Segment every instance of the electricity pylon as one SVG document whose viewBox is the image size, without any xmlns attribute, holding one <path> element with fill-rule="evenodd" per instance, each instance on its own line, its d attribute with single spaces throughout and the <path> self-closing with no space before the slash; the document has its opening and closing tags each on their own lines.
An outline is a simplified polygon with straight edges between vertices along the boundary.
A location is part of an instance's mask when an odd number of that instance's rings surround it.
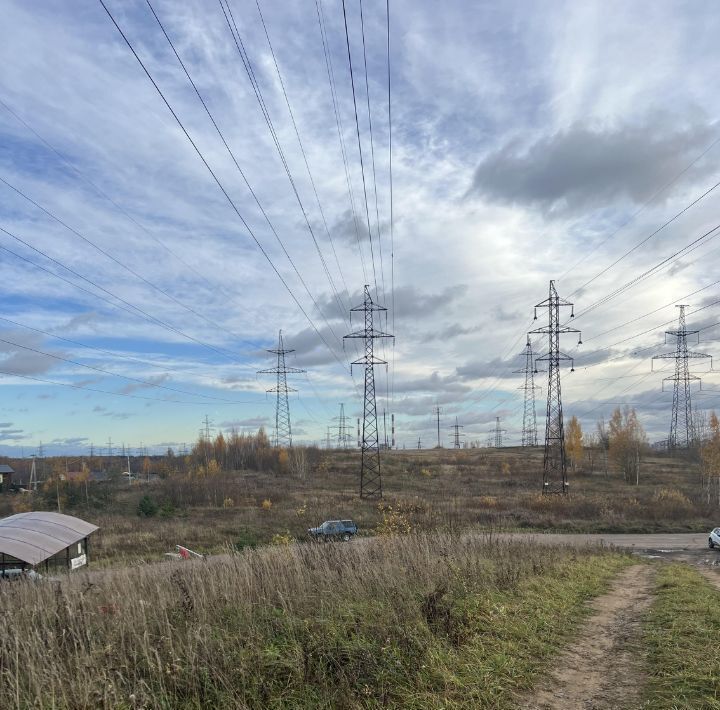
<svg viewBox="0 0 720 710">
<path fill-rule="evenodd" d="M 433 409 L 433 413 L 436 417 L 437 423 L 437 449 L 441 448 L 442 444 L 441 445 L 440 430 L 440 420 L 441 408 L 439 404 Z"/>
<path fill-rule="evenodd" d="M 514 374 L 525 374 L 524 383 L 518 389 L 524 391 L 524 400 L 523 425 L 521 443 L 522 447 L 537 446 L 538 442 L 537 437 L 537 420 L 536 415 L 535 392 L 539 387 L 534 384 L 534 373 L 535 367 L 533 361 L 532 343 L 528 334 L 525 352 L 525 364 L 524 368 L 514 371 Z"/>
<path fill-rule="evenodd" d="M 560 366 L 561 361 L 571 360 L 571 372 L 575 371 L 573 359 L 560 351 L 560 335 L 568 333 L 579 333 L 578 344 L 582 344 L 579 330 L 560 326 L 560 307 L 571 307 L 571 318 L 574 317 L 573 304 L 558 296 L 553 279 L 551 279 L 548 298 L 535 306 L 535 319 L 537 319 L 537 308 L 548 308 L 548 325 L 529 332 L 533 334 L 546 334 L 548 338 L 548 351 L 535 362 L 548 362 L 548 377 L 545 440 L 543 468 L 543 494 L 557 494 L 566 495 L 568 491 L 567 470 L 561 393 Z"/>
<path fill-rule="evenodd" d="M 500 418 L 501 417 L 497 416 L 495 426 L 493 433 L 494 439 L 490 440 L 494 442 L 494 448 L 503 448 L 503 433 L 506 433 L 507 430 L 501 428 L 500 423 Z"/>
<path fill-rule="evenodd" d="M 388 364 L 374 355 L 374 340 L 395 337 L 389 334 L 375 329 L 373 323 L 373 313 L 388 310 L 372 301 L 369 285 L 364 285 L 364 303 L 351 309 L 351 319 L 353 312 L 362 312 L 364 316 L 364 328 L 343 337 L 350 339 L 363 339 L 365 348 L 364 355 L 351 363 L 351 370 L 353 365 L 363 365 L 365 370 L 364 387 L 364 399 L 361 450 L 360 498 L 382 497 L 382 484 L 378 436 L 374 370 L 374 364 Z"/>
<path fill-rule="evenodd" d="M 277 362 L 276 367 L 258 371 L 258 374 L 275 374 L 277 378 L 276 387 L 267 390 L 268 393 L 276 393 L 275 439 L 274 443 L 276 447 L 284 446 L 292 447 L 292 434 L 288 393 L 298 391 L 289 387 L 287 383 L 287 374 L 305 374 L 306 370 L 286 366 L 285 355 L 294 351 L 294 349 L 285 349 L 283 341 L 282 330 L 279 330 L 278 347 L 274 349 L 269 349 L 266 351 L 277 356 Z"/>
<path fill-rule="evenodd" d="M 673 399 L 670 432 L 668 443 L 670 449 L 691 447 L 697 440 L 693 419 L 690 384 L 691 380 L 701 381 L 699 377 L 691 374 L 689 368 L 689 360 L 710 358 L 712 367 L 712 356 L 703 353 L 688 351 L 687 342 L 687 335 L 698 335 L 699 343 L 699 330 L 686 330 L 685 311 L 686 304 L 675 306 L 680 309 L 677 330 L 666 331 L 666 342 L 668 334 L 676 338 L 676 348 L 674 352 L 657 355 L 652 358 L 653 364 L 656 359 L 675 359 L 675 374 L 663 379 L 663 389 L 665 381 L 673 381 Z"/>
<path fill-rule="evenodd" d="M 345 416 L 344 403 L 340 403 L 340 415 L 334 420 L 338 422 L 337 430 L 338 429 L 337 445 L 339 449 L 347 449 L 350 436 L 348 432 L 349 428 L 348 422 L 351 421 L 349 417 Z"/>
<path fill-rule="evenodd" d="M 465 427 L 458 424 L 458 419 L 456 416 L 456 422 L 450 428 L 452 432 L 450 435 L 453 440 L 453 446 L 456 450 L 461 448 L 461 443 L 460 439 L 466 435 L 459 430 Z"/>
</svg>

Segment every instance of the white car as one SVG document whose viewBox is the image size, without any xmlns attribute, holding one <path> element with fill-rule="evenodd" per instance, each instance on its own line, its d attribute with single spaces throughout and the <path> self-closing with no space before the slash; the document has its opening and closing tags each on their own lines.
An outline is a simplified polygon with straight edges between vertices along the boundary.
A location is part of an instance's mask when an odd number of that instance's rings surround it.
<svg viewBox="0 0 720 710">
<path fill-rule="evenodd" d="M 719 527 L 712 530 L 709 535 L 708 544 L 709 549 L 717 548 L 715 547 L 720 548 L 720 527 Z"/>
</svg>

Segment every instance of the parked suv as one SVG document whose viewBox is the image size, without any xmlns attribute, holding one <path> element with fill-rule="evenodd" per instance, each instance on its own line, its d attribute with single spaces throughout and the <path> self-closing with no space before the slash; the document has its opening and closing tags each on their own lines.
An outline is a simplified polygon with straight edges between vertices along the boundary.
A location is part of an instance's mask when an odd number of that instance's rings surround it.
<svg viewBox="0 0 720 710">
<path fill-rule="evenodd" d="M 708 546 L 711 549 L 716 548 L 720 548 L 720 526 L 711 531 L 709 535 Z"/>
<path fill-rule="evenodd" d="M 326 521 L 320 526 L 308 529 L 309 535 L 317 540 L 324 540 L 341 539 L 348 542 L 358 531 L 357 525 L 351 520 L 335 520 L 333 521 Z"/>
</svg>

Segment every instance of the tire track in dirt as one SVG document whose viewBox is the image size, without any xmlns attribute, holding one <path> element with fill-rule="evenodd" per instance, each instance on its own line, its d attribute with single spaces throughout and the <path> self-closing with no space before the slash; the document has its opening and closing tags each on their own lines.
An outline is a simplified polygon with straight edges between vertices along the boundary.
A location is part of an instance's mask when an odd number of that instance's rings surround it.
<svg viewBox="0 0 720 710">
<path fill-rule="evenodd" d="M 653 600 L 655 569 L 649 565 L 634 565 L 623 572 L 615 581 L 610 591 L 592 601 L 591 608 L 595 611 L 580 628 L 577 638 L 553 662 L 550 677 L 538 685 L 518 706 L 523 710 L 627 710 L 641 706 L 640 695 L 644 682 L 641 622 L 643 614 Z"/>
</svg>

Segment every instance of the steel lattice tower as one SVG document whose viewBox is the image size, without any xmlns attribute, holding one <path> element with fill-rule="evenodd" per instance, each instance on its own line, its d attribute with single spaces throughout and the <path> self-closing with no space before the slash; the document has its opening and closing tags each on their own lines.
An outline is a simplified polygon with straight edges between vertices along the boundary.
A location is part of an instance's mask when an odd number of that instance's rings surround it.
<svg viewBox="0 0 720 710">
<path fill-rule="evenodd" d="M 289 387 L 287 383 L 287 375 L 305 373 L 305 370 L 286 366 L 285 355 L 294 351 L 294 349 L 285 349 L 283 341 L 282 330 L 279 330 L 278 347 L 274 349 L 269 349 L 266 351 L 277 356 L 277 362 L 276 367 L 258 371 L 258 374 L 276 374 L 277 382 L 275 387 L 267 390 L 268 393 L 276 393 L 276 410 L 274 443 L 276 447 L 284 446 L 292 447 L 292 434 L 288 393 L 298 391 Z"/>
<path fill-rule="evenodd" d="M 535 306 L 535 319 L 537 319 L 537 308 L 548 308 L 548 326 L 530 332 L 548 335 L 548 351 L 542 357 L 536 358 L 536 362 L 546 362 L 548 366 L 546 424 L 543 469 L 543 494 L 567 494 L 567 462 L 566 457 L 561 393 L 560 362 L 566 360 L 571 361 L 571 372 L 574 371 L 573 359 L 560 351 L 560 335 L 568 333 L 581 333 L 577 329 L 560 326 L 560 307 L 573 307 L 573 304 L 558 296 L 553 279 L 549 287 L 549 297 Z M 574 317 L 574 310 L 571 310 L 571 317 Z M 578 345 L 582 342 L 579 336 Z"/>
<path fill-rule="evenodd" d="M 688 351 L 687 340 L 687 335 L 699 335 L 699 330 L 686 330 L 685 311 L 686 304 L 676 306 L 680 309 L 677 330 L 666 331 L 666 340 L 668 335 L 676 338 L 676 351 L 654 356 L 652 360 L 661 359 L 675 359 L 675 370 L 674 375 L 664 378 L 663 383 L 667 381 L 673 381 L 673 400 L 668 449 L 689 448 L 696 442 L 696 434 L 693 419 L 690 384 L 692 380 L 700 381 L 699 377 L 691 374 L 689 368 L 689 360 L 710 358 L 712 367 L 712 359 L 710 355 L 697 352 Z"/>
<path fill-rule="evenodd" d="M 506 433 L 506 430 L 502 429 L 500 425 L 500 416 L 496 416 L 496 422 L 494 432 L 494 448 L 503 448 L 503 433 Z"/>
<path fill-rule="evenodd" d="M 338 436 L 337 440 L 339 449 L 348 449 L 348 443 L 350 439 L 348 423 L 351 419 L 345 415 L 344 403 L 340 403 L 340 413 L 336 420 L 338 423 Z"/>
<path fill-rule="evenodd" d="M 373 302 L 370 292 L 370 287 L 366 284 L 364 288 L 364 300 L 362 305 L 351 308 L 351 312 L 362 312 L 364 316 L 364 328 L 343 337 L 364 340 L 365 354 L 350 365 L 363 365 L 365 370 L 363 419 L 361 449 L 360 498 L 382 497 L 382 484 L 378 436 L 374 370 L 374 364 L 388 364 L 374 355 L 374 340 L 384 338 L 390 338 L 394 336 L 375 329 L 373 323 L 373 313 L 388 310 Z"/>
<path fill-rule="evenodd" d="M 465 427 L 463 425 L 459 425 L 457 416 L 456 421 L 450 428 L 452 432 L 450 436 L 452 437 L 453 441 L 453 446 L 456 450 L 461 448 L 461 443 L 460 439 L 466 435 L 459 430 Z"/>
<path fill-rule="evenodd" d="M 528 335 L 525 351 L 525 365 L 523 369 L 513 371 L 517 374 L 525 374 L 524 384 L 517 389 L 524 391 L 524 400 L 523 425 L 521 443 L 523 447 L 533 446 L 538 446 L 536 408 L 535 397 L 535 390 L 540 388 L 534 384 L 534 376 L 535 366 L 533 360 L 533 355 L 530 337 Z"/>
</svg>

